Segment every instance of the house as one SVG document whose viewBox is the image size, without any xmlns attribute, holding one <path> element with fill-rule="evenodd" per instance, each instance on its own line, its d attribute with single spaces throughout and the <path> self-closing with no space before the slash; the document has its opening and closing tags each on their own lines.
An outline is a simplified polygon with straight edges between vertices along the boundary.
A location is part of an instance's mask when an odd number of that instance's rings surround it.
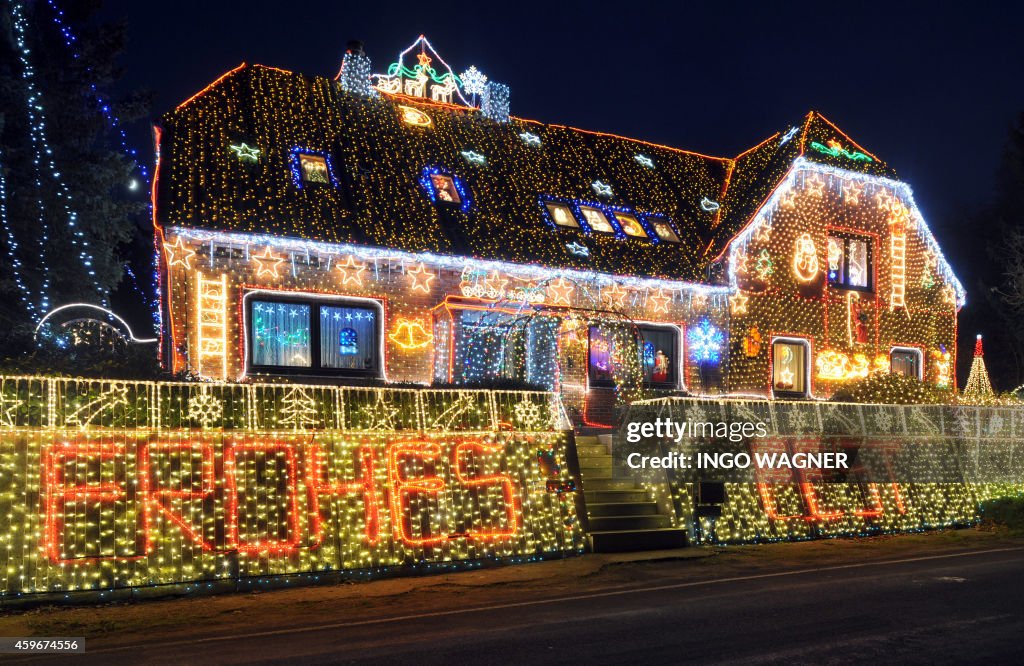
<svg viewBox="0 0 1024 666">
<path fill-rule="evenodd" d="M 608 425 L 613 405 L 632 389 L 656 394 L 737 394 L 787 398 L 827 397 L 846 382 L 876 372 L 899 372 L 952 388 L 957 315 L 966 295 L 914 203 L 910 190 L 885 163 L 816 112 L 736 157 L 713 157 L 624 137 L 511 117 L 508 88 L 471 68 L 458 76 L 422 36 L 380 75 L 357 45 L 350 48 L 337 78 L 314 77 L 246 63 L 222 76 L 162 118 L 155 130 L 159 158 L 152 192 L 162 307 L 162 357 L 168 369 L 218 381 L 289 380 L 375 384 L 404 383 L 479 386 L 506 379 L 559 392 L 577 423 Z"/>
</svg>

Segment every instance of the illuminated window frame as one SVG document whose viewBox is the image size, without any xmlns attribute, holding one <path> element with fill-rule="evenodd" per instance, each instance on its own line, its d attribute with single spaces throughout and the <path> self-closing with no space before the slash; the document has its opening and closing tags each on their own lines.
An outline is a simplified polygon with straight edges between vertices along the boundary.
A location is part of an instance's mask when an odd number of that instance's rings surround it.
<svg viewBox="0 0 1024 666">
<path fill-rule="evenodd" d="M 385 310 L 381 300 L 341 295 L 328 295 L 316 293 L 266 289 L 247 290 L 242 297 L 243 326 L 241 332 L 244 355 L 244 375 L 279 376 L 313 376 L 343 379 L 360 379 L 375 380 L 384 379 L 385 353 L 384 324 Z M 253 365 L 251 346 L 252 300 L 261 300 L 299 305 L 308 305 L 310 309 L 310 353 L 311 365 L 307 367 Z M 377 342 L 376 367 L 365 370 L 356 370 L 321 367 L 320 306 L 353 307 L 376 310 L 374 333 Z"/>
<path fill-rule="evenodd" d="M 874 293 L 874 276 L 875 264 L 874 239 L 868 236 L 857 235 L 829 229 L 826 238 L 826 249 L 828 240 L 835 239 L 842 242 L 843 280 L 834 280 L 827 276 L 829 286 L 836 289 L 869 293 Z M 867 264 L 865 268 L 868 283 L 864 286 L 851 285 L 849 279 L 849 272 L 850 246 L 853 241 L 865 242 L 867 252 Z M 826 273 L 830 272 L 827 265 L 827 256 L 826 259 Z"/>
<path fill-rule="evenodd" d="M 682 238 L 677 227 L 667 216 L 659 214 L 648 214 L 642 217 L 643 222 L 651 238 L 652 242 L 659 243 L 682 244 Z M 667 239 L 663 238 L 657 233 L 654 220 L 662 221 L 668 226 L 675 236 L 676 240 Z"/>
<path fill-rule="evenodd" d="M 788 336 L 772 336 L 770 344 L 771 361 L 769 365 L 769 386 L 773 398 L 794 399 L 805 399 L 811 397 L 812 385 L 812 374 L 811 369 L 813 358 L 813 349 L 810 339 Z M 775 345 L 781 343 L 804 346 L 804 391 L 788 391 L 775 389 Z"/>
<path fill-rule="evenodd" d="M 575 200 L 555 196 L 545 195 L 538 198 L 542 219 L 555 231 L 573 229 L 588 235 L 612 236 L 618 240 L 631 239 L 641 241 L 645 240 L 653 244 L 672 241 L 664 241 L 657 234 L 648 220 L 654 218 L 665 221 L 676 236 L 681 241 L 678 230 L 668 217 L 658 213 L 646 213 L 627 207 L 582 200 Z M 592 229 L 581 208 L 593 208 L 603 213 L 614 231 L 605 232 Z M 555 205 L 567 207 L 579 226 L 578 228 L 557 224 L 547 205 Z M 619 220 L 619 214 L 627 215 L 635 219 L 646 234 L 646 238 L 627 234 Z"/>
<path fill-rule="evenodd" d="M 900 353 L 913 355 L 915 357 L 916 371 L 916 378 L 920 381 L 924 381 L 924 355 L 922 350 L 916 347 L 898 346 L 893 346 L 890 350 L 889 354 L 890 370 L 891 374 L 896 374 L 892 369 L 892 362 L 894 354 Z"/>
<path fill-rule="evenodd" d="M 674 349 L 675 359 L 674 363 L 675 369 L 675 379 L 670 382 L 652 382 L 644 381 L 644 386 L 648 388 L 668 390 L 676 390 L 685 389 L 685 366 L 684 331 L 681 326 L 657 322 L 636 321 L 638 334 L 642 341 L 642 329 L 657 329 L 670 330 L 674 333 L 675 339 Z M 643 361 L 643 346 L 639 349 L 641 356 L 641 364 Z"/>
<path fill-rule="evenodd" d="M 545 209 L 553 224 L 558 228 L 573 229 L 581 229 L 581 225 L 574 212 L 572 204 L 549 200 L 544 202 Z M 558 222 L 551 208 L 559 208 L 565 210 L 568 214 L 572 224 L 563 224 Z"/>
<path fill-rule="evenodd" d="M 315 187 L 338 187 L 329 153 L 321 151 L 312 150 L 300 147 L 296 147 L 290 153 L 290 163 L 292 174 L 293 183 L 298 189 L 302 189 L 308 186 Z M 305 180 L 301 169 L 301 155 L 314 156 L 324 159 L 327 169 L 328 179 L 329 183 L 318 183 Z"/>
<path fill-rule="evenodd" d="M 614 216 L 619 227 L 627 238 L 649 240 L 658 239 L 657 234 L 647 227 L 642 217 L 635 213 L 626 211 L 614 210 Z M 631 234 L 626 230 L 626 226 L 623 221 L 622 217 L 626 217 L 635 222 L 640 230 L 641 234 Z"/>
<path fill-rule="evenodd" d="M 419 181 L 432 203 L 466 213 L 470 212 L 471 200 L 469 191 L 462 180 L 452 171 L 429 165 L 422 170 Z M 446 201 L 439 198 L 432 176 L 443 176 L 451 179 L 461 199 L 460 203 Z"/>
</svg>

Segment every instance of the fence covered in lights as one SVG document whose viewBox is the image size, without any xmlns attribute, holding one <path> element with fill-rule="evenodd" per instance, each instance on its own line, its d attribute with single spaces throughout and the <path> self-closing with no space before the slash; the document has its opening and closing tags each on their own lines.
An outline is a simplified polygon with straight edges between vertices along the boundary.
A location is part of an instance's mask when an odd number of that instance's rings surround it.
<svg viewBox="0 0 1024 666">
<path fill-rule="evenodd" d="M 455 391 L 279 385 L 213 385 L 0 377 L 0 573 L 4 597 L 177 584 L 192 587 L 285 574 L 374 573 L 401 566 L 444 567 L 460 561 L 539 558 L 581 550 L 582 544 L 565 457 L 565 423 L 556 397 L 539 392 Z"/>
<path fill-rule="evenodd" d="M 702 451 L 788 453 L 831 451 L 847 451 L 855 461 L 851 474 L 838 483 L 827 471 L 777 468 L 765 470 L 649 470 L 639 475 L 645 485 L 671 502 L 678 523 L 690 526 L 699 540 L 723 543 L 739 543 L 912 531 L 967 525 L 977 521 L 979 503 L 990 498 L 1024 495 L 1024 407 L 989 407 L 934 405 L 890 405 L 669 398 L 633 403 L 624 414 L 625 422 L 650 422 L 667 418 L 677 423 L 764 424 L 766 436 L 732 442 L 720 437 L 694 438 L 654 443 L 658 454 Z M 711 508 L 698 494 L 698 481 L 724 482 L 724 494 L 710 501 L 719 505 Z M 622 454 L 639 448 L 616 438 L 613 448 L 616 475 L 626 473 Z"/>
</svg>

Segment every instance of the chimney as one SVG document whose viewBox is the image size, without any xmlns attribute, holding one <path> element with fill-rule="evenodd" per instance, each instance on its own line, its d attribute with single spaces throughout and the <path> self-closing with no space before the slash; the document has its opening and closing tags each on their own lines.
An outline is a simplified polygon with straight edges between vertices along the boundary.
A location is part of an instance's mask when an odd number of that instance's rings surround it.
<svg viewBox="0 0 1024 666">
<path fill-rule="evenodd" d="M 371 96 L 376 93 L 371 83 L 371 62 L 363 49 L 363 42 L 358 40 L 349 40 L 346 46 L 346 50 L 337 80 L 342 90 L 348 93 L 364 96 Z"/>
</svg>

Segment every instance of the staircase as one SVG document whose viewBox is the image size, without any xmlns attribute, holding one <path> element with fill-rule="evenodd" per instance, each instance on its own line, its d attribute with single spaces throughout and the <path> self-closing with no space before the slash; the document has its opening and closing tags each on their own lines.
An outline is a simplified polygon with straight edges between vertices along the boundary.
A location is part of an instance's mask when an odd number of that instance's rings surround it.
<svg viewBox="0 0 1024 666">
<path fill-rule="evenodd" d="M 657 503 L 651 499 L 649 492 L 634 480 L 612 479 L 612 458 L 609 447 L 596 436 L 577 436 L 575 440 L 588 521 L 588 534 L 593 552 L 623 552 L 679 548 L 686 546 L 686 530 L 672 527 L 672 518 L 659 512 Z"/>
</svg>

